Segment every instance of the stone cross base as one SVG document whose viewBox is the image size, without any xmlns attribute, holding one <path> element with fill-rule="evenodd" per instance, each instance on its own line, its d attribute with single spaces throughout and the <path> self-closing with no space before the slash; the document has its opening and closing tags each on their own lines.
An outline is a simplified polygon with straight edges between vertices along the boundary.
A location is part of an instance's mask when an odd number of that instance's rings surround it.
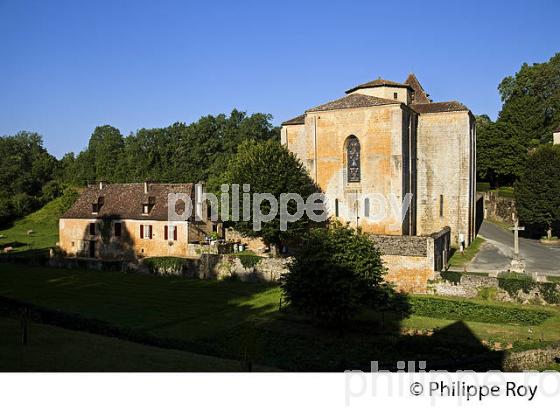
<svg viewBox="0 0 560 410">
<path fill-rule="evenodd" d="M 525 262 L 522 258 L 518 257 L 514 257 L 511 262 L 510 269 L 508 269 L 512 272 L 520 273 L 524 273 L 525 271 Z"/>
</svg>

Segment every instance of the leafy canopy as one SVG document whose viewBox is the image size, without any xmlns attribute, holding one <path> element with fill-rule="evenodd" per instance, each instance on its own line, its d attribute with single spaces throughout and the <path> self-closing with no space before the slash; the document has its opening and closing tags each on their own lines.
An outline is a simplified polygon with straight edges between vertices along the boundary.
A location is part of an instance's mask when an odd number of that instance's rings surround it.
<svg viewBox="0 0 560 410">
<path fill-rule="evenodd" d="M 346 226 L 335 224 L 328 229 L 320 228 L 311 230 L 305 239 L 288 272 L 281 277 L 281 287 L 285 297 L 292 308 L 325 323 L 343 323 L 352 318 L 360 309 L 367 307 L 385 310 L 391 309 L 407 312 L 408 306 L 402 295 L 396 294 L 383 278 L 386 271 L 383 265 L 380 254 L 375 245 L 366 235 L 358 233 Z"/>
<path fill-rule="evenodd" d="M 225 171 L 214 185 L 225 184 L 229 186 L 233 184 L 238 184 L 241 191 L 244 184 L 250 184 L 251 193 L 271 193 L 280 203 L 280 194 L 285 193 L 297 193 L 305 200 L 312 194 L 320 191 L 299 159 L 277 141 L 270 140 L 261 142 L 246 141 L 240 145 L 237 153 L 229 162 Z M 231 222 L 233 226 L 243 234 L 253 237 L 261 237 L 268 244 L 278 245 L 284 241 L 297 238 L 303 234 L 314 224 L 305 214 L 297 221 L 288 223 L 286 232 L 281 230 L 279 212 L 275 218 L 269 222 L 264 222 L 260 231 L 253 231 L 253 215 L 246 221 Z M 263 215 L 267 215 L 271 210 L 271 204 L 267 201 L 262 201 L 260 208 Z M 289 214 L 294 214 L 296 210 L 296 205 L 294 201 L 289 201 L 287 207 Z"/>
</svg>

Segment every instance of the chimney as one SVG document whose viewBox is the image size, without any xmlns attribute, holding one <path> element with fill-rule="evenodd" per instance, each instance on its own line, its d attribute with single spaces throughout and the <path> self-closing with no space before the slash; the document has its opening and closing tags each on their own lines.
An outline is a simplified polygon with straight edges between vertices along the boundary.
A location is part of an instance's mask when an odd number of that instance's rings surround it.
<svg viewBox="0 0 560 410">
<path fill-rule="evenodd" d="M 146 180 L 144 183 L 144 194 L 148 194 L 148 183 Z"/>
</svg>

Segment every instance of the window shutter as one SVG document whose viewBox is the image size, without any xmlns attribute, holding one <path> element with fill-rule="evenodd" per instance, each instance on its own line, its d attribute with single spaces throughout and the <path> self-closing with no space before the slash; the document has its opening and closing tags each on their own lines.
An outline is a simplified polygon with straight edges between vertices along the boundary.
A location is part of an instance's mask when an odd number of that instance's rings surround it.
<svg viewBox="0 0 560 410">
<path fill-rule="evenodd" d="M 166 224 L 164 227 L 164 240 L 168 240 L 168 227 Z"/>
<path fill-rule="evenodd" d="M 144 226 L 142 225 L 140 225 L 140 238 L 143 239 L 144 237 Z"/>
<path fill-rule="evenodd" d="M 177 241 L 177 226 L 174 226 L 173 237 L 174 240 Z"/>
<path fill-rule="evenodd" d="M 149 239 L 152 239 L 152 225 L 149 225 Z"/>
</svg>

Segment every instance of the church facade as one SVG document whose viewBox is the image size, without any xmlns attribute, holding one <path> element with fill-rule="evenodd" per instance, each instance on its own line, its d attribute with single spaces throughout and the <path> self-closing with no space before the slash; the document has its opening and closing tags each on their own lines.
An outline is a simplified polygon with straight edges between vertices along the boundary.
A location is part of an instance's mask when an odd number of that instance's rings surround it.
<svg viewBox="0 0 560 410">
<path fill-rule="evenodd" d="M 407 236 L 429 236 L 449 226 L 451 245 L 468 245 L 475 237 L 476 126 L 474 116 L 466 106 L 457 101 L 433 102 L 412 73 L 403 83 L 379 79 L 355 86 L 347 91 L 345 97 L 308 109 L 305 113 L 282 124 L 281 141 L 287 148 L 298 156 L 327 197 L 331 216 L 373 234 Z"/>
</svg>

